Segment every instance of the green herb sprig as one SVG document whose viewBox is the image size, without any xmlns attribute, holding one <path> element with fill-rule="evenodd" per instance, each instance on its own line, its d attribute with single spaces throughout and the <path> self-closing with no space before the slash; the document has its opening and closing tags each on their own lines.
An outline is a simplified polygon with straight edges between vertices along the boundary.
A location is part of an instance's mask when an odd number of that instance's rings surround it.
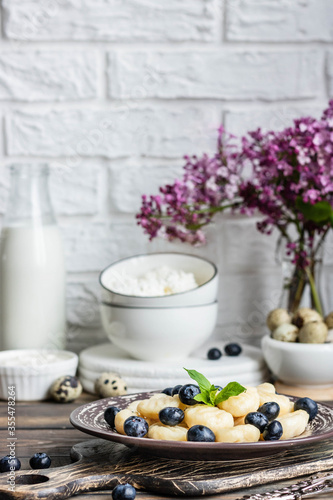
<svg viewBox="0 0 333 500">
<path fill-rule="evenodd" d="M 216 406 L 220 403 L 228 399 L 233 396 L 237 396 L 242 393 L 247 389 L 237 382 L 231 382 L 226 385 L 223 389 L 219 391 L 218 387 L 210 383 L 208 379 L 203 375 L 199 372 L 195 370 L 191 370 L 184 368 L 192 379 L 197 382 L 200 389 L 200 393 L 195 396 L 194 399 L 199 402 L 202 402 L 209 406 Z"/>
</svg>

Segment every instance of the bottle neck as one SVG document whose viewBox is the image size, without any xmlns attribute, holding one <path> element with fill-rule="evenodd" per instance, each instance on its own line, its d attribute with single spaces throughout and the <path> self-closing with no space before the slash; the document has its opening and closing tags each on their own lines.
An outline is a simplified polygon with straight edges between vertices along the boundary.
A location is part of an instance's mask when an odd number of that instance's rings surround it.
<svg viewBox="0 0 333 500">
<path fill-rule="evenodd" d="M 11 168 L 11 185 L 7 209 L 4 221 L 4 226 L 18 226 L 50 225 L 56 223 L 54 214 L 49 194 L 48 183 L 48 167 L 45 165 L 19 165 Z"/>
</svg>

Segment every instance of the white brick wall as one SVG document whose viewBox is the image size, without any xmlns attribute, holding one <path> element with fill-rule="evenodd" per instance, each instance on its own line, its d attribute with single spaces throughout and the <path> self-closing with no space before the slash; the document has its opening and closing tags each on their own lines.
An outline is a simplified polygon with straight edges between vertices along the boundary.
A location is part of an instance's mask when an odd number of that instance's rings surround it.
<svg viewBox="0 0 333 500">
<path fill-rule="evenodd" d="M 68 277 L 69 347 L 77 349 L 102 340 L 98 308 L 98 272 L 111 261 L 136 253 L 149 251 L 176 250 L 208 256 L 218 264 L 221 276 L 219 326 L 216 335 L 256 342 L 262 334 L 265 314 L 275 304 L 280 291 L 281 277 L 280 270 L 274 259 L 275 237 L 264 237 L 255 230 L 255 220 L 229 217 L 216 222 L 209 230 L 209 245 L 199 249 L 158 240 L 150 243 L 137 226 L 134 217 L 142 194 L 156 192 L 159 186 L 180 175 L 184 154 L 214 152 L 217 126 L 223 121 L 230 132 L 240 134 L 259 126 L 276 129 L 289 125 L 293 118 L 306 114 L 318 116 L 333 93 L 333 4 L 332 0 L 112 0 L 3 0 L 1 10 L 3 25 L 0 54 L 0 216 L 4 213 L 9 186 L 7 166 L 13 162 L 49 161 L 52 169 L 50 181 L 51 195 L 64 236 Z M 332 238 L 326 256 L 325 284 L 327 308 L 332 308 L 330 277 L 333 273 Z"/>
</svg>

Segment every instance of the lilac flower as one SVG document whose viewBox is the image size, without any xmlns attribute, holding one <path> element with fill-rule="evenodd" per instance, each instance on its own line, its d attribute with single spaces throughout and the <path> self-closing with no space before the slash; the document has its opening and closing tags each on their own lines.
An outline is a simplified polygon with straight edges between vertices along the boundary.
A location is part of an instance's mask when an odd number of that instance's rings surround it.
<svg viewBox="0 0 333 500">
<path fill-rule="evenodd" d="M 205 242 L 203 228 L 210 223 L 217 213 L 228 209 L 235 213 L 250 215 L 260 212 L 262 219 L 257 225 L 258 230 L 269 235 L 275 227 L 287 243 L 287 249 L 297 267 L 305 269 L 313 259 L 333 220 L 333 102 L 332 100 L 319 121 L 309 116 L 294 120 L 293 126 L 281 130 L 264 132 L 260 129 L 250 132 L 236 143 L 233 136 L 226 134 L 223 127 L 219 127 L 216 154 L 211 157 L 205 154 L 201 158 L 185 156 L 184 176 L 171 184 L 160 188 L 160 195 L 147 197 L 143 195 L 141 211 L 137 216 L 138 222 L 151 239 L 160 236 L 172 240 L 176 238 L 195 245 Z"/>
</svg>

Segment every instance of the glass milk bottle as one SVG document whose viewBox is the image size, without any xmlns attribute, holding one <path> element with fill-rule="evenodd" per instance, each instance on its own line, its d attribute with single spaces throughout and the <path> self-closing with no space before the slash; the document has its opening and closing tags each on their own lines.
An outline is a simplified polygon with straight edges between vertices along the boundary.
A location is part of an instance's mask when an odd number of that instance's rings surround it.
<svg viewBox="0 0 333 500">
<path fill-rule="evenodd" d="M 0 349 L 41 348 L 63 348 L 65 341 L 65 278 L 64 259 L 61 235 L 56 223 L 49 195 L 48 184 L 48 165 L 16 165 L 11 168 L 11 187 L 6 215 L 3 222 L 0 245 Z"/>
</svg>

